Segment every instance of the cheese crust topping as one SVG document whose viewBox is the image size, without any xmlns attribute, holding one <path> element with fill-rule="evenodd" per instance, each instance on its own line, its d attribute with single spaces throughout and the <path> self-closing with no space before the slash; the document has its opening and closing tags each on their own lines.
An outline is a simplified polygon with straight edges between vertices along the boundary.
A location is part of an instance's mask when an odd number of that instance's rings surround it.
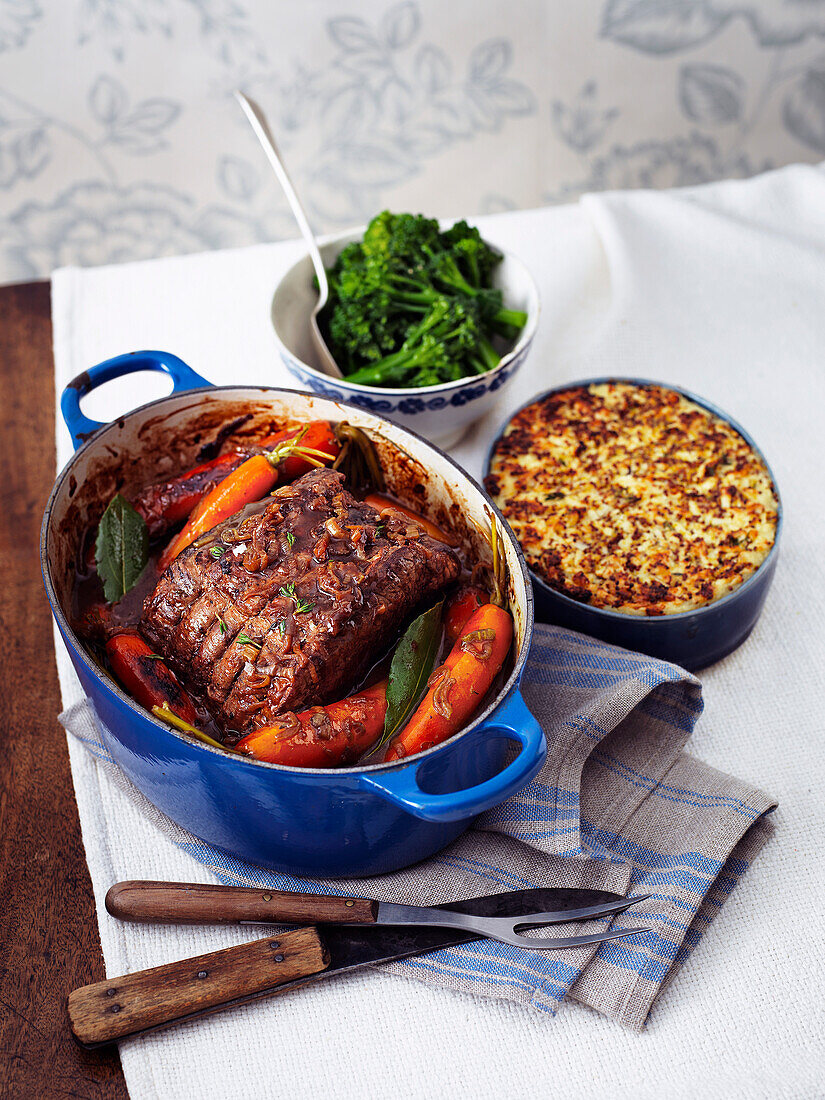
<svg viewBox="0 0 825 1100">
<path fill-rule="evenodd" d="M 733 591 L 757 570 L 775 542 L 779 498 L 763 461 L 731 425 L 669 388 L 612 382 L 559 391 L 517 413 L 496 445 L 485 485 L 518 537 L 531 568 L 552 587 L 574 599 L 626 614 L 645 615 L 675 614 L 700 607 Z"/>
</svg>

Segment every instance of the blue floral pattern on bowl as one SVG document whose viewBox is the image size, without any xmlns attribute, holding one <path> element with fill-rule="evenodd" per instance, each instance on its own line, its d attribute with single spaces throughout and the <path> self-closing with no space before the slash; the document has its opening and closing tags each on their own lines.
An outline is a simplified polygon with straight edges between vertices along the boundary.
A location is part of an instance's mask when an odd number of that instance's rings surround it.
<svg viewBox="0 0 825 1100">
<path fill-rule="evenodd" d="M 526 359 L 532 343 L 532 336 L 507 363 L 487 378 L 467 379 L 468 385 L 461 385 L 451 392 L 417 396 L 410 390 L 411 396 L 373 396 L 362 387 L 349 386 L 331 379 L 327 380 L 310 370 L 282 347 L 281 358 L 290 373 L 309 391 L 332 400 L 349 402 L 359 407 L 386 417 L 436 442 L 447 445 L 458 440 L 475 420 L 486 413 L 497 399 L 498 391 L 511 381 Z M 462 410 L 457 417 L 456 410 Z"/>
</svg>

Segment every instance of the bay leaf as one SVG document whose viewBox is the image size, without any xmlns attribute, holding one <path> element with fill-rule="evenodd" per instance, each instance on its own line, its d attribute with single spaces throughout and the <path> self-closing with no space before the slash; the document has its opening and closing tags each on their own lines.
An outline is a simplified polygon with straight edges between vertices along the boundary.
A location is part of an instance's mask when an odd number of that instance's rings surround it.
<svg viewBox="0 0 825 1100">
<path fill-rule="evenodd" d="M 387 709 L 383 734 L 379 745 L 388 742 L 402 729 L 426 690 L 427 682 L 433 670 L 440 646 L 442 634 L 442 600 L 432 608 L 420 615 L 411 623 L 398 643 L 391 663 L 387 691 Z"/>
<path fill-rule="evenodd" d="M 95 550 L 98 573 L 103 583 L 105 599 L 111 603 L 116 602 L 135 586 L 148 561 L 149 551 L 148 529 L 144 520 L 124 497 L 118 493 L 113 497 L 102 516 L 98 530 Z"/>
</svg>

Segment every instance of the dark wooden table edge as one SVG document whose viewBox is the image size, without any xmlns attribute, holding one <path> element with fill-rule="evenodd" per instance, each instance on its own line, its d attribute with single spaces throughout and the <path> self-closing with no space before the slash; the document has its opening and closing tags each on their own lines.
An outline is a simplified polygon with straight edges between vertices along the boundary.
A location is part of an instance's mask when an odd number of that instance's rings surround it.
<svg viewBox="0 0 825 1100">
<path fill-rule="evenodd" d="M 50 614 L 39 572 L 38 540 L 43 508 L 55 476 L 54 419 L 55 402 L 49 281 L 0 287 L 0 377 L 4 404 L 3 449 L 5 522 L 0 527 L 0 559 L 10 591 L 0 607 L 0 621 L 11 644 L 0 648 L 0 901 L 0 1095 L 8 1100 L 33 1097 L 125 1098 L 128 1094 L 116 1050 L 87 1053 L 75 1043 L 68 1026 L 65 1001 L 71 989 L 106 977 L 90 880 L 83 847 L 64 734 L 56 718 L 60 705 Z"/>
</svg>

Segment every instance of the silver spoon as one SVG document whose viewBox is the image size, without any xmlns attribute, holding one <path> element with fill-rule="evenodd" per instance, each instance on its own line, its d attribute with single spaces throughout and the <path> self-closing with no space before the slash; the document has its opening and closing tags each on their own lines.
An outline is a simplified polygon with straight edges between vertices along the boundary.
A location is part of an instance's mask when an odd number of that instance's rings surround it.
<svg viewBox="0 0 825 1100">
<path fill-rule="evenodd" d="M 258 104 L 239 90 L 235 90 L 234 94 L 266 154 L 285 194 L 305 242 L 315 271 L 319 286 L 319 297 L 311 315 L 310 326 L 312 339 L 321 370 L 332 377 L 343 378 L 342 373 L 325 342 L 318 324 L 318 315 L 327 303 L 329 292 L 327 276 L 319 249 L 304 210 L 280 156 L 272 134 L 264 114 Z"/>
</svg>

